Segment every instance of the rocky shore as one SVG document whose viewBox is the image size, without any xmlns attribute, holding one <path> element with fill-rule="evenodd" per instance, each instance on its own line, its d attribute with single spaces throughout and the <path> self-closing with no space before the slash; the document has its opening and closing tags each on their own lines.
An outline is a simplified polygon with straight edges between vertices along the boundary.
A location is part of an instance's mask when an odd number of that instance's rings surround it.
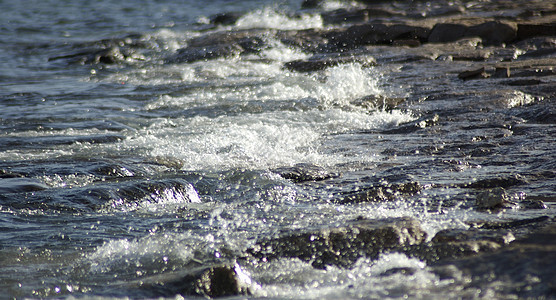
<svg viewBox="0 0 556 300">
<path fill-rule="evenodd" d="M 398 78 L 406 78 L 414 87 L 410 96 L 388 97 L 370 95 L 351 104 L 376 109 L 417 109 L 421 115 L 415 121 L 387 130 L 355 133 L 355 139 L 379 141 L 374 146 L 386 157 L 405 157 L 406 165 L 377 163 L 374 175 L 360 179 L 363 185 L 356 190 L 344 190 L 344 183 L 352 179 L 356 172 L 348 166 L 329 170 L 305 163 L 272 171 L 299 185 L 330 191 L 331 202 L 345 205 L 415 199 L 434 189 L 450 189 L 454 196 L 451 200 L 433 199 L 429 211 L 458 205 L 484 214 L 502 214 L 506 211 L 535 211 L 521 217 L 467 224 L 468 229 L 446 229 L 429 237 L 417 219 L 407 217 L 372 220 L 363 217 L 344 223 L 281 232 L 271 237 L 262 238 L 244 252 L 230 255 L 228 264 L 200 267 L 184 273 L 178 272 L 157 276 L 126 285 L 148 290 L 149 296 L 195 295 L 213 297 L 249 293 L 235 262 L 265 262 L 281 258 L 297 258 L 321 269 L 331 266 L 350 268 L 359 258 L 375 259 L 383 253 L 401 253 L 423 260 L 442 279 L 450 279 L 471 298 L 484 296 L 480 290 L 489 289 L 494 291 L 493 297 L 548 298 L 556 296 L 556 219 L 551 209 L 556 201 L 556 153 L 548 136 L 556 137 L 556 1 L 538 1 L 358 1 L 347 8 L 327 10 L 323 1 L 307 0 L 302 3 L 302 13 L 321 14 L 325 27 L 299 30 L 253 29 L 215 31 L 210 29 L 235 23 L 243 13 L 233 12 L 212 16 L 203 33 L 187 41 L 187 46 L 168 56 L 159 57 L 164 64 L 190 63 L 198 61 L 255 54 L 272 46 L 268 41 L 271 36 L 284 44 L 310 54 L 311 58 L 286 62 L 282 67 L 292 72 L 319 72 L 338 65 L 356 63 L 365 68 L 396 66 Z M 55 62 L 91 64 L 107 64 L 135 62 L 156 57 L 156 43 L 141 36 L 127 37 L 74 46 L 67 53 L 50 58 Z M 497 171 L 480 178 L 458 176 L 458 171 L 488 166 Z M 411 277 L 412 269 L 392 269 L 383 275 L 401 274 Z M 542 147 L 548 155 L 535 157 L 535 147 Z M 400 176 L 400 167 L 413 176 Z M 441 109 L 435 109 L 435 103 L 445 103 Z M 426 74 L 414 71 L 428 69 Z M 514 142 L 518 138 L 529 143 Z"/>
</svg>

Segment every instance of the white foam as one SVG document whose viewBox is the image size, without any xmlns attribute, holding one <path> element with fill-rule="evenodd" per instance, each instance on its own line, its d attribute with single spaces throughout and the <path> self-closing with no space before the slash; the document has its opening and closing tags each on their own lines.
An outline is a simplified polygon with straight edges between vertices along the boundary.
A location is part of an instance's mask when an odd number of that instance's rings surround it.
<svg viewBox="0 0 556 300">
<path fill-rule="evenodd" d="M 240 29 L 251 28 L 271 28 L 287 30 L 297 30 L 315 28 L 322 28 L 323 24 L 321 16 L 317 14 L 312 15 L 308 14 L 304 14 L 294 17 L 287 16 L 281 12 L 275 7 L 267 7 L 255 10 L 246 14 L 237 20 L 235 27 Z"/>
<path fill-rule="evenodd" d="M 417 259 L 409 258 L 403 253 L 382 254 L 376 262 L 366 258 L 359 259 L 352 268 L 348 269 L 330 266 L 323 270 L 313 268 L 310 263 L 303 262 L 297 259 L 280 259 L 263 265 L 258 265 L 250 271 L 253 280 L 260 283 L 260 288 L 255 290 L 255 297 L 288 298 L 295 294 L 297 298 L 310 299 L 382 298 L 386 297 L 397 298 L 403 298 L 408 296 L 419 297 L 425 297 L 424 293 L 436 288 L 440 285 L 447 284 L 438 280 L 437 276 L 427 270 L 425 263 Z M 396 274 L 379 276 L 385 272 L 394 268 L 408 268 L 414 271 L 413 275 Z"/>
</svg>

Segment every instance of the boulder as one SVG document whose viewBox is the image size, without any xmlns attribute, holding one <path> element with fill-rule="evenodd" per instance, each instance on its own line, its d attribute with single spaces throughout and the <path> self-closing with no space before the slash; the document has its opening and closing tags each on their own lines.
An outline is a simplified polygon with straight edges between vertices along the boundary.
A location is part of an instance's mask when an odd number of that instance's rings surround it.
<svg viewBox="0 0 556 300">
<path fill-rule="evenodd" d="M 437 23 L 432 29 L 428 38 L 428 42 L 437 43 L 453 42 L 465 37 L 480 37 L 485 45 L 498 45 L 511 42 L 515 40 L 517 36 L 517 26 L 515 23 L 507 21 L 489 21 L 476 24 L 479 20 L 472 20 L 468 21 L 459 21 L 448 23 Z"/>
<path fill-rule="evenodd" d="M 250 254 L 259 259 L 273 259 L 282 257 L 297 258 L 312 262 L 313 266 L 321 268 L 327 265 L 349 266 L 362 256 L 366 256 L 375 259 L 382 252 L 399 247 L 418 244 L 422 243 L 426 239 L 427 233 L 422 230 L 418 221 L 412 218 L 403 217 L 399 218 L 378 219 L 374 220 L 362 218 L 357 219 L 336 227 L 327 226 L 319 228 L 312 228 L 290 232 L 286 232 L 274 238 L 266 238 L 258 241 L 254 247 L 248 250 Z"/>
</svg>

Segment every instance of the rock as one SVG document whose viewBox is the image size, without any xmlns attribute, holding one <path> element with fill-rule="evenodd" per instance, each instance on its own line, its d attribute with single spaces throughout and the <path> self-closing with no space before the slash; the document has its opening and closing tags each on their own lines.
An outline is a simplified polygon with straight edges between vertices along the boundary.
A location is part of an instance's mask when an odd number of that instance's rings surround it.
<svg viewBox="0 0 556 300">
<path fill-rule="evenodd" d="M 406 134 L 414 132 L 438 124 L 439 116 L 435 114 L 436 115 L 430 116 L 425 116 L 418 119 L 414 121 L 401 125 L 397 128 L 385 130 L 381 131 L 381 133 L 386 134 Z"/>
<path fill-rule="evenodd" d="M 224 12 L 226 13 L 221 13 L 213 15 L 209 18 L 211 24 L 220 25 L 231 25 L 235 24 L 238 19 L 242 16 L 243 16 L 243 13 L 239 12 Z"/>
<path fill-rule="evenodd" d="M 354 25 L 350 27 L 338 29 L 330 31 L 324 35 L 329 41 L 330 44 L 334 45 L 338 48 L 352 49 L 364 45 L 376 45 L 385 44 L 390 45 L 397 40 L 415 40 L 421 42 L 426 41 L 429 35 L 429 29 L 425 27 L 415 26 L 403 24 L 394 24 L 372 23 L 368 24 Z"/>
<path fill-rule="evenodd" d="M 524 226 L 529 225 L 533 225 L 537 226 L 542 223 L 548 221 L 550 218 L 547 216 L 542 216 L 540 217 L 518 220 L 507 222 L 486 222 L 482 224 L 476 226 L 483 229 L 510 229 Z"/>
<path fill-rule="evenodd" d="M 64 60 L 70 63 L 87 64 L 112 64 L 119 63 L 130 60 L 145 60 L 144 56 L 138 53 L 137 49 L 146 47 L 147 45 L 140 41 L 141 36 L 135 35 L 131 35 L 122 38 L 108 39 L 94 42 L 82 43 L 73 45 L 73 48 L 82 48 L 78 51 L 73 53 L 58 56 L 50 57 L 48 61 Z"/>
<path fill-rule="evenodd" d="M 544 36 L 552 37 L 556 36 L 556 23 L 553 22 L 549 23 L 544 23 L 540 22 L 535 22 L 521 23 L 517 24 L 517 32 L 516 34 L 517 40 L 523 40 L 528 39 L 533 37 Z"/>
<path fill-rule="evenodd" d="M 142 290 L 144 296 L 153 297 L 173 297 L 178 295 L 185 296 L 196 296 L 212 298 L 217 297 L 246 295 L 250 294 L 249 287 L 241 279 L 241 270 L 238 265 L 233 266 L 229 265 L 213 265 L 215 266 L 193 268 L 189 270 L 165 273 L 144 278 L 126 284 L 126 288 L 131 288 L 136 287 Z"/>
<path fill-rule="evenodd" d="M 473 24 L 481 21 L 482 20 L 477 20 L 464 21 L 460 21 L 459 23 L 438 23 L 433 27 L 429 36 L 428 37 L 428 42 L 435 43 L 453 42 L 465 37 L 480 37 L 485 45 L 500 45 L 503 43 L 508 43 L 514 41 L 517 35 L 517 26 L 515 23 L 507 21 L 489 21 L 477 24 Z"/>
<path fill-rule="evenodd" d="M 385 185 L 379 184 L 371 187 L 363 188 L 358 191 L 352 192 L 342 195 L 342 198 L 338 202 L 343 204 L 350 203 L 373 202 L 391 201 L 403 196 L 411 196 L 421 191 L 421 186 L 417 182 L 399 183 L 395 183 L 383 184 Z"/>
<path fill-rule="evenodd" d="M 485 78 L 489 78 L 490 76 L 491 75 L 487 74 L 484 67 L 480 67 L 482 68 L 462 72 L 458 74 L 458 78 L 463 80 L 480 79 Z"/>
<path fill-rule="evenodd" d="M 469 229 L 447 229 L 439 231 L 433 238 L 430 242 L 437 243 L 455 242 L 470 241 L 491 241 L 496 243 L 500 245 L 506 245 L 510 243 L 515 240 L 515 236 L 509 231 L 504 231 L 482 230 L 475 228 L 471 228 Z"/>
<path fill-rule="evenodd" d="M 463 38 L 467 30 L 467 26 L 462 24 L 446 23 L 437 23 L 432 29 L 428 38 L 428 42 L 433 43 L 439 43 L 454 42 Z"/>
<path fill-rule="evenodd" d="M 266 45 L 263 39 L 263 35 L 270 34 L 275 31 L 263 29 L 250 29 L 245 30 L 218 32 L 195 38 L 188 41 L 188 46 L 178 50 L 176 54 L 166 59 L 166 63 L 188 63 L 203 60 L 213 59 L 221 57 L 227 57 L 247 53 L 254 53 L 260 51 Z"/>
<path fill-rule="evenodd" d="M 517 174 L 518 175 L 513 175 L 505 177 L 488 178 L 480 180 L 467 184 L 462 186 L 468 188 L 481 189 L 504 188 L 514 187 L 513 186 L 526 184 L 527 182 L 521 175 Z"/>
<path fill-rule="evenodd" d="M 285 63 L 284 67 L 290 71 L 303 72 L 309 72 L 321 70 L 332 67 L 342 64 L 353 63 L 359 63 L 364 67 L 368 67 L 376 65 L 376 61 L 371 56 L 363 55 L 328 55 L 324 56 L 322 55 L 318 55 L 306 60 L 297 60 Z"/>
<path fill-rule="evenodd" d="M 478 36 L 482 38 L 484 45 L 500 45 L 504 43 L 508 43 L 514 41 L 517 35 L 517 26 L 515 23 L 506 21 L 490 21 L 481 24 L 469 27 L 465 34 L 467 36 Z"/>
<path fill-rule="evenodd" d="M 272 259 L 282 257 L 293 257 L 312 262 L 313 266 L 321 268 L 328 265 L 348 266 L 364 255 L 374 259 L 382 252 L 398 247 L 422 243 L 425 239 L 427 234 L 421 228 L 417 220 L 411 218 L 404 217 L 400 218 L 393 218 L 372 220 L 361 218 L 337 227 L 329 227 L 315 228 L 283 233 L 279 237 L 259 240 L 254 247 L 247 252 L 257 258 L 264 259 Z"/>
<path fill-rule="evenodd" d="M 390 111 L 396 108 L 407 100 L 404 98 L 392 98 L 381 95 L 370 95 L 357 99 L 351 102 L 351 103 L 358 106 L 364 107 L 370 110 L 374 110 L 378 109 L 379 110 Z"/>
<path fill-rule="evenodd" d="M 411 257 L 415 257 L 425 261 L 430 264 L 440 261 L 465 257 L 476 255 L 483 252 L 492 252 L 501 248 L 501 245 L 495 242 L 486 240 L 470 240 L 468 241 L 457 241 L 438 243 L 426 243 L 403 247 L 393 250 L 396 252 L 401 252 Z"/>
<path fill-rule="evenodd" d="M 330 178 L 337 177 L 339 174 L 329 172 L 324 168 L 315 165 L 309 164 L 301 163 L 296 165 L 293 167 L 284 167 L 272 170 L 281 175 L 283 178 L 291 180 L 295 183 L 298 183 L 308 181 L 315 181 L 324 180 Z"/>
<path fill-rule="evenodd" d="M 496 291 L 496 295 L 503 298 L 512 298 L 521 299 L 530 298 L 541 299 L 553 297 L 556 286 L 556 262 L 554 255 L 556 248 L 556 226 L 552 225 L 515 241 L 509 246 L 493 252 L 449 261 L 440 261 L 431 266 L 431 270 L 439 274 L 454 274 L 453 278 L 462 284 L 461 289 L 482 290 L 489 290 Z M 453 272 L 445 272 L 449 269 Z"/>
<path fill-rule="evenodd" d="M 386 271 L 378 275 L 380 277 L 385 277 L 390 276 L 396 274 L 398 274 L 410 276 L 415 274 L 416 273 L 416 269 L 415 268 L 405 267 L 399 267 L 397 268 L 393 268 Z"/>
<path fill-rule="evenodd" d="M 475 206 L 479 209 L 484 210 L 494 209 L 507 207 L 505 206 L 510 203 L 509 197 L 503 188 L 494 188 L 496 189 L 491 189 L 484 192 L 480 193 L 476 196 Z"/>
</svg>

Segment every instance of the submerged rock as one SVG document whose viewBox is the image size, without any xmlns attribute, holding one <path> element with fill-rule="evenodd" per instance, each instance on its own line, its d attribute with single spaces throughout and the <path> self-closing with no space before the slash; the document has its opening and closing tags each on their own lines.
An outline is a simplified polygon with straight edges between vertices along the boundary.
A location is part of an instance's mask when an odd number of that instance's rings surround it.
<svg viewBox="0 0 556 300">
<path fill-rule="evenodd" d="M 418 221 L 408 217 L 384 219 L 372 220 L 362 218 L 348 222 L 341 226 L 316 228 L 283 233 L 280 237 L 259 240 L 254 248 L 247 250 L 250 254 L 259 259 L 273 259 L 282 257 L 297 258 L 312 262 L 313 266 L 321 268 L 327 265 L 349 266 L 359 258 L 365 256 L 376 259 L 380 253 L 400 246 L 421 244 L 427 236 L 426 232 L 422 230 Z"/>
</svg>

